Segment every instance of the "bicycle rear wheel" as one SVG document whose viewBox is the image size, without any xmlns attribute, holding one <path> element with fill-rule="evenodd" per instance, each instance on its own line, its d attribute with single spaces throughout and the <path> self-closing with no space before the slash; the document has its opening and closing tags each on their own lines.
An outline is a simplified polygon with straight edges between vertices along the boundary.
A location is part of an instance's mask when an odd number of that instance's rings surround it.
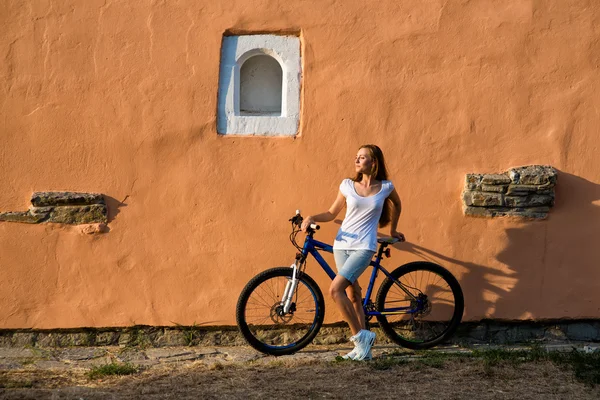
<svg viewBox="0 0 600 400">
<path fill-rule="evenodd" d="M 432 347 L 449 338 L 456 330 L 462 318 L 464 307 L 464 300 L 462 291 L 458 282 L 450 272 L 438 265 L 428 262 L 415 262 L 399 267 L 391 273 L 394 279 L 386 278 L 379 289 L 376 302 L 377 310 L 383 314 L 377 317 L 380 325 L 388 337 L 401 346 L 413 349 L 423 349 Z M 411 294 L 405 293 L 401 286 Z"/>
<path fill-rule="evenodd" d="M 295 353 L 312 342 L 323 322 L 324 314 L 324 303 L 323 296 L 318 286 L 310 276 L 304 274 L 298 279 L 298 283 L 290 310 L 287 314 L 283 313 L 282 297 L 287 284 L 292 277 L 293 269 L 289 268 L 275 268 L 264 271 L 253 278 L 242 291 L 238 300 L 236 311 L 237 324 L 242 334 L 251 346 L 264 353 L 277 356 Z"/>
</svg>

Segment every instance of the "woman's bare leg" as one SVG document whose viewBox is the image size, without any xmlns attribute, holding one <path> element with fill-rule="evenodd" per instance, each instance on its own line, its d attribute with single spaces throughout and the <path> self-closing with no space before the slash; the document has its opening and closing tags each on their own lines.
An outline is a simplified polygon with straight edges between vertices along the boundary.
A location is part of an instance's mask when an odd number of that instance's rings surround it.
<svg viewBox="0 0 600 400">
<path fill-rule="evenodd" d="M 340 275 L 338 275 L 333 281 L 330 287 L 329 294 L 337 305 L 341 312 L 346 322 L 349 324 L 352 334 L 355 335 L 363 328 L 364 320 L 364 313 L 361 324 L 361 320 L 357 314 L 354 304 L 347 296 L 345 290 L 351 285 L 348 280 Z"/>
<path fill-rule="evenodd" d="M 346 293 L 348 297 L 352 303 L 356 314 L 360 322 L 361 329 L 366 329 L 365 315 L 362 303 L 362 296 L 361 287 L 356 280 L 354 283 L 346 288 Z"/>
</svg>

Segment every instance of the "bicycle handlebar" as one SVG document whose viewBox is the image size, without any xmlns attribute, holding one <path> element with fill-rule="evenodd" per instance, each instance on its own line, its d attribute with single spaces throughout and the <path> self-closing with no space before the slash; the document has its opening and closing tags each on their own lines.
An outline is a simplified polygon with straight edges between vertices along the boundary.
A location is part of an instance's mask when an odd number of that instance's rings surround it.
<svg viewBox="0 0 600 400">
<path fill-rule="evenodd" d="M 290 221 L 294 224 L 300 227 L 303 221 L 300 210 L 296 210 L 296 213 L 294 217 L 290 218 L 289 222 Z M 320 229 L 320 225 L 316 224 L 310 224 L 309 228 L 313 230 L 318 230 Z"/>
</svg>

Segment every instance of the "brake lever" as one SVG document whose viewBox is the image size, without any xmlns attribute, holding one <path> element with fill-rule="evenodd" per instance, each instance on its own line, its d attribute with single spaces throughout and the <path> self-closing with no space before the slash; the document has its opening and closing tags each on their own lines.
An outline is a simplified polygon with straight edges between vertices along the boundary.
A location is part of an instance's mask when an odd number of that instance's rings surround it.
<svg viewBox="0 0 600 400">
<path fill-rule="evenodd" d="M 295 216 L 289 219 L 292 223 L 297 225 L 299 226 L 301 225 L 303 221 L 303 217 L 300 215 L 300 211 L 298 209 Z"/>
</svg>

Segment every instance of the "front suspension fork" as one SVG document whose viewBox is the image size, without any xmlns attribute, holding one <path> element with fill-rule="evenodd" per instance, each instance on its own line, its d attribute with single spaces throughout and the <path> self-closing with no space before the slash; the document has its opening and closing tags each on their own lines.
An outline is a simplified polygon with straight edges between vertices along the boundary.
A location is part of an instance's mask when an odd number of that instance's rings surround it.
<svg viewBox="0 0 600 400">
<path fill-rule="evenodd" d="M 298 266 L 296 261 L 290 266 L 293 270 L 291 279 L 288 279 L 281 302 L 283 306 L 283 316 L 289 313 L 293 301 L 293 296 L 296 290 L 298 283 Z"/>
</svg>

